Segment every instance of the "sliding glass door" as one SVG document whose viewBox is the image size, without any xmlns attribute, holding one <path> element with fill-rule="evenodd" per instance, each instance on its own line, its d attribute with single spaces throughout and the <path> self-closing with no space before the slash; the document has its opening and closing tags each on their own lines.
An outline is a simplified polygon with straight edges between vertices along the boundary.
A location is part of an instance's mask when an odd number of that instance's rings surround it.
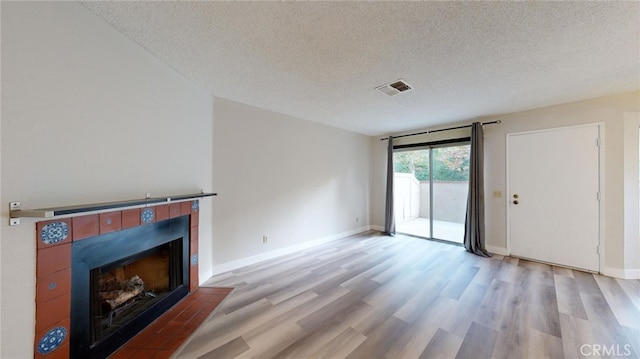
<svg viewBox="0 0 640 359">
<path fill-rule="evenodd" d="M 394 149 L 394 206 L 397 232 L 420 237 L 462 243 L 464 234 L 464 224 L 468 191 L 470 144 L 466 142 L 443 144 L 425 144 L 415 147 Z"/>
</svg>

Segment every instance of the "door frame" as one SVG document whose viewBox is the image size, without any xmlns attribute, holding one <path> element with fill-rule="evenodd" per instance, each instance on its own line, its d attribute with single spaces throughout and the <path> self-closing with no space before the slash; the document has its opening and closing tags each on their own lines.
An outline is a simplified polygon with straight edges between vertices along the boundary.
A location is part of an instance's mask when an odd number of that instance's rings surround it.
<svg viewBox="0 0 640 359">
<path fill-rule="evenodd" d="M 598 214 L 599 212 L 598 221 L 598 274 L 603 272 L 606 247 L 605 249 L 605 242 L 601 239 L 604 238 L 605 210 L 606 195 L 604 190 L 605 186 L 605 140 L 605 129 L 604 122 L 597 122 L 588 124 L 572 125 L 546 128 L 542 129 L 507 133 L 505 140 L 505 178 L 506 190 L 504 199 L 506 218 L 506 247 L 507 255 L 511 255 L 511 216 L 510 195 L 511 191 L 510 182 L 510 153 L 509 146 L 511 137 L 522 135 L 576 128 L 598 126 L 598 191 L 600 195 Z"/>
</svg>

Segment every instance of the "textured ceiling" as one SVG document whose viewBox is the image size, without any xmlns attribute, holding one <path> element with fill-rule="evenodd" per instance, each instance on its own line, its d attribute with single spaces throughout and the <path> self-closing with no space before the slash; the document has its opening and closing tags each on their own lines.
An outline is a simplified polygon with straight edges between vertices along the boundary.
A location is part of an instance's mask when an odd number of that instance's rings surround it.
<svg viewBox="0 0 640 359">
<path fill-rule="evenodd" d="M 215 96 L 369 135 L 387 134 L 474 119 L 640 89 L 640 2 L 88 2 L 83 5 L 182 74 Z M 415 89 L 389 98 L 373 88 L 399 78 L 405 79 Z"/>
</svg>

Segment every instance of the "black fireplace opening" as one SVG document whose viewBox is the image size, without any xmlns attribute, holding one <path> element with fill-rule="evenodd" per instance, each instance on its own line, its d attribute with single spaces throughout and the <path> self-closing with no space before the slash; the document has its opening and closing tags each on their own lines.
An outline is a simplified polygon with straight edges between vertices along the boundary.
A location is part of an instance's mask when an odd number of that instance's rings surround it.
<svg viewBox="0 0 640 359">
<path fill-rule="evenodd" d="M 92 295 L 90 306 L 91 330 L 91 346 L 121 329 L 156 303 L 160 302 L 183 283 L 180 268 L 182 253 L 179 239 L 161 245 L 110 264 L 93 269 L 90 274 L 90 288 Z"/>
<path fill-rule="evenodd" d="M 71 351 L 71 358 L 105 358 L 116 350 L 188 294 L 189 288 L 189 215 L 90 238 L 73 243 L 72 248 Z"/>
</svg>

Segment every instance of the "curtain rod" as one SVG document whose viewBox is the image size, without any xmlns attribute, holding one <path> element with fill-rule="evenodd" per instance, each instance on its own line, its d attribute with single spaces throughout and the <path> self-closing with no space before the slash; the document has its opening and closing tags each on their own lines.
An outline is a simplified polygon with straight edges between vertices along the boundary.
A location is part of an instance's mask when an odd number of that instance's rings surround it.
<svg viewBox="0 0 640 359">
<path fill-rule="evenodd" d="M 459 126 L 455 127 L 440 129 L 429 131 L 422 132 L 403 135 L 395 136 L 391 136 L 394 138 L 398 138 L 427 134 L 446 131 L 459 129 L 472 127 L 472 125 L 462 125 L 464 126 Z M 501 124 L 501 120 L 495 120 L 497 121 L 485 122 L 481 123 L 481 125 L 497 124 Z M 387 140 L 390 138 L 388 137 L 384 138 L 382 138 L 381 141 Z"/>
</svg>

